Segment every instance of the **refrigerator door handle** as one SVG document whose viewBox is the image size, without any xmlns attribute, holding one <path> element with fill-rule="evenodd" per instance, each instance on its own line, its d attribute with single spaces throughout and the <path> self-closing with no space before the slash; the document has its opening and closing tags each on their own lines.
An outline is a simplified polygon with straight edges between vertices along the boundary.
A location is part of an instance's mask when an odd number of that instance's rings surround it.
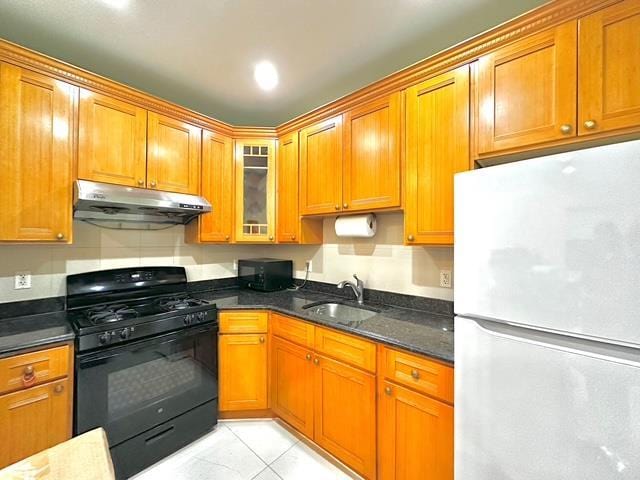
<svg viewBox="0 0 640 480">
<path fill-rule="evenodd" d="M 482 329 L 492 335 L 515 341 L 538 345 L 538 346 L 567 352 L 640 368 L 640 349 L 564 335 L 508 324 L 476 319 L 471 319 Z"/>
</svg>

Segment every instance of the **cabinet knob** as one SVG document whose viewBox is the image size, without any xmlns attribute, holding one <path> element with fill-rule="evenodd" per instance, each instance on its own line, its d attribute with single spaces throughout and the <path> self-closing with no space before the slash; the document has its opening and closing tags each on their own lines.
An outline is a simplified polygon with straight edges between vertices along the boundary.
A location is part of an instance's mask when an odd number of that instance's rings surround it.
<svg viewBox="0 0 640 480">
<path fill-rule="evenodd" d="M 410 242 L 414 241 L 414 235 L 410 234 L 409 234 L 407 238 Z"/>
<path fill-rule="evenodd" d="M 65 238 L 64 234 L 60 232 L 60 233 L 57 234 L 56 237 L 57 240 L 63 240 Z"/>
<path fill-rule="evenodd" d="M 593 120 L 588 120 L 584 122 L 584 127 L 589 130 L 596 128 L 596 122 Z"/>
<path fill-rule="evenodd" d="M 143 186 L 144 185 L 144 181 L 143 179 L 139 179 L 137 182 L 139 186 Z"/>
<path fill-rule="evenodd" d="M 348 208 L 348 204 L 347 203 L 343 203 L 343 208 L 346 209 Z"/>
<path fill-rule="evenodd" d="M 151 187 L 154 188 L 156 187 L 156 183 L 155 181 L 151 181 L 150 184 Z"/>
<path fill-rule="evenodd" d="M 316 366 L 319 365 L 320 361 L 320 359 L 316 357 L 317 358 L 314 358 L 313 362 Z"/>
<path fill-rule="evenodd" d="M 384 390 L 385 394 L 389 396 L 392 394 L 392 387 L 388 386 L 386 386 Z"/>
<path fill-rule="evenodd" d="M 260 343 L 264 343 L 265 341 L 265 339 L 262 335 L 260 338 L 259 336 L 259 341 Z"/>
<path fill-rule="evenodd" d="M 334 210 L 340 210 L 340 207 L 337 203 L 334 208 L 336 209 Z"/>
<path fill-rule="evenodd" d="M 64 385 L 60 384 L 57 384 L 54 388 L 54 392 L 58 394 L 63 392 L 64 388 Z"/>
<path fill-rule="evenodd" d="M 229 241 L 230 240 L 230 236 L 228 235 L 226 235 L 225 238 L 226 241 Z"/>
<path fill-rule="evenodd" d="M 34 373 L 34 368 L 32 365 L 28 365 L 27 367 L 26 365 L 23 371 L 24 376 L 32 376 Z"/>
<path fill-rule="evenodd" d="M 307 361 L 311 361 L 312 359 L 312 355 L 309 353 L 307 353 L 305 357 Z"/>
<path fill-rule="evenodd" d="M 296 235 L 292 235 L 291 239 L 294 240 L 296 240 Z"/>
<path fill-rule="evenodd" d="M 571 133 L 572 129 L 572 126 L 568 124 L 562 124 L 560 128 L 561 133 L 566 134 L 567 134 Z"/>
<path fill-rule="evenodd" d="M 415 369 L 414 368 L 411 372 L 411 374 L 412 378 L 418 380 L 420 377 L 419 371 Z"/>
<path fill-rule="evenodd" d="M 274 237 L 273 236 L 269 236 L 269 240 L 272 241 L 274 240 Z"/>
</svg>

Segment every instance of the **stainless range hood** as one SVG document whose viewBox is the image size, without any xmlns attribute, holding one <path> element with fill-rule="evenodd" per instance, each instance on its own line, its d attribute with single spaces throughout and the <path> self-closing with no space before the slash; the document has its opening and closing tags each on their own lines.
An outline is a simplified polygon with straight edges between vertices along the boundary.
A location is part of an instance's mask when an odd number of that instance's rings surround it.
<svg viewBox="0 0 640 480">
<path fill-rule="evenodd" d="M 211 204 L 201 196 L 121 186 L 82 180 L 76 180 L 74 187 L 74 218 L 91 222 L 106 226 L 103 222 L 111 223 L 116 222 L 134 224 L 163 224 L 168 226 L 178 224 L 185 224 L 197 216 L 212 211 Z"/>
</svg>

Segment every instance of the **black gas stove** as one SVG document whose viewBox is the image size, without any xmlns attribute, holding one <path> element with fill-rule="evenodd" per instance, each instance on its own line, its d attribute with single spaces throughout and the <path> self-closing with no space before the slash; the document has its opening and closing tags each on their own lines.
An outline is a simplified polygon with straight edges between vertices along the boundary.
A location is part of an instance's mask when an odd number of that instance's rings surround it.
<svg viewBox="0 0 640 480">
<path fill-rule="evenodd" d="M 218 330 L 216 305 L 193 296 L 187 290 L 186 272 L 183 267 L 146 267 L 86 273 L 67 277 L 67 303 L 68 317 L 77 333 L 76 340 L 74 433 L 79 434 L 100 426 L 106 430 L 117 477 L 128 478 L 149 465 L 163 458 L 209 431 L 217 422 L 218 398 L 217 336 Z"/>
<path fill-rule="evenodd" d="M 118 269 L 67 276 L 67 299 L 68 317 L 77 333 L 77 351 L 86 351 L 110 346 L 199 324 L 215 321 L 217 317 L 216 305 L 205 300 L 195 298 L 186 292 L 186 274 L 183 267 L 147 267 L 143 269 Z"/>
</svg>

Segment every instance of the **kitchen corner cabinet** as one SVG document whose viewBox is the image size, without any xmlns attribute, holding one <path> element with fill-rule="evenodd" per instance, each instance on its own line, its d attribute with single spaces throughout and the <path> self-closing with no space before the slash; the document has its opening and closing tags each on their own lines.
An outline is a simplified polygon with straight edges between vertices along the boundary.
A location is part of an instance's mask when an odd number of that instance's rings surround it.
<svg viewBox="0 0 640 480">
<path fill-rule="evenodd" d="M 591 135 L 621 129 L 640 126 L 640 38 L 640 3 L 636 0 L 625 0 L 578 20 L 578 135 Z"/>
<path fill-rule="evenodd" d="M 454 236 L 453 227 L 453 174 L 470 169 L 469 139 L 469 105 L 470 101 L 469 78 L 469 66 L 465 65 L 411 87 L 406 92 L 406 192 L 404 217 L 405 225 L 405 243 L 413 244 L 452 245 Z"/>
<path fill-rule="evenodd" d="M 342 183 L 343 149 L 342 116 L 338 116 L 300 130 L 300 215 L 307 215 L 336 213 L 342 211 Z"/>
<path fill-rule="evenodd" d="M 73 352 L 71 346 L 61 346 L 0 359 L 0 439 L 0 469 L 4 467 L 71 438 L 72 431 L 73 389 L 71 373 L 73 372 Z"/>
<path fill-rule="evenodd" d="M 0 172 L 0 203 L 2 207 L 0 215 L 0 241 L 33 242 L 70 242 L 72 233 L 72 171 L 74 156 L 74 140 L 75 108 L 77 104 L 78 88 L 55 79 L 6 63 L 0 63 Z"/>
<path fill-rule="evenodd" d="M 221 412 L 256 410 L 268 409 L 268 312 L 249 310 L 247 311 L 220 312 L 219 359 L 219 408 Z"/>
<path fill-rule="evenodd" d="M 199 194 L 201 147 L 202 129 L 178 120 L 152 112 L 148 112 L 148 129 L 147 188 L 195 195 Z"/>
<path fill-rule="evenodd" d="M 303 219 L 299 213 L 299 186 L 298 182 L 299 168 L 298 131 L 279 137 L 278 143 L 276 171 L 276 201 L 277 205 L 276 222 L 276 239 L 278 243 L 309 244 L 322 244 L 322 219 Z"/>
<path fill-rule="evenodd" d="M 234 209 L 233 201 L 234 183 L 233 139 L 207 130 L 203 130 L 200 193 L 212 204 L 212 211 L 202 215 L 190 222 L 186 228 L 186 240 L 190 243 L 227 243 L 232 242 Z"/>
<path fill-rule="evenodd" d="M 576 135 L 577 36 L 577 21 L 571 21 L 556 27 L 530 36 L 480 57 L 478 65 L 478 151 L 479 155 L 569 138 Z"/>
<path fill-rule="evenodd" d="M 108 96 L 87 90 L 80 89 L 78 152 L 78 178 L 93 181 L 145 188 L 147 181 L 147 114 L 146 110 Z"/>
<path fill-rule="evenodd" d="M 401 204 L 401 168 L 400 145 L 401 111 L 401 92 L 360 106 L 344 113 L 344 157 L 342 191 L 342 211 L 368 211 L 378 209 L 400 208 Z"/>
<path fill-rule="evenodd" d="M 235 140 L 235 242 L 271 243 L 275 241 L 275 189 L 276 185 L 275 158 L 276 140 L 261 139 Z"/>
</svg>

